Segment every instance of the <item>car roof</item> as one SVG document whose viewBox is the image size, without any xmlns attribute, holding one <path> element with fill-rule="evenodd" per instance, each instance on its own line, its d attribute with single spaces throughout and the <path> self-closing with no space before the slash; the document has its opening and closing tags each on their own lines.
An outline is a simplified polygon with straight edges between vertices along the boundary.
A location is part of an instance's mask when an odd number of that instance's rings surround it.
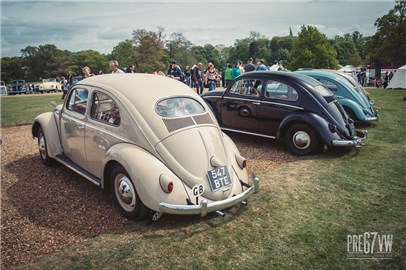
<svg viewBox="0 0 406 270">
<path fill-rule="evenodd" d="M 98 75 L 86 78 L 78 82 L 75 86 L 90 85 L 102 88 L 107 90 L 118 97 L 126 99 L 137 108 L 141 108 L 145 106 L 150 106 L 152 101 L 154 105 L 159 100 L 166 97 L 175 96 L 191 96 L 195 97 L 196 93 L 184 84 L 175 80 L 164 76 L 152 74 L 130 73 L 126 73 L 122 74 L 110 74 Z"/>
<path fill-rule="evenodd" d="M 314 70 L 309 70 L 295 71 L 298 73 L 305 74 L 311 76 L 318 76 L 327 78 L 340 82 L 348 87 L 352 87 L 351 83 L 346 79 L 342 76 L 336 73 L 324 70 L 316 70 L 312 69 Z"/>
<path fill-rule="evenodd" d="M 244 73 L 237 78 L 250 77 L 266 77 L 273 76 L 273 77 L 282 79 L 282 78 L 300 83 L 301 82 L 308 84 L 312 86 L 320 85 L 320 82 L 308 76 L 288 71 L 251 71 L 253 72 L 248 72 Z"/>
</svg>

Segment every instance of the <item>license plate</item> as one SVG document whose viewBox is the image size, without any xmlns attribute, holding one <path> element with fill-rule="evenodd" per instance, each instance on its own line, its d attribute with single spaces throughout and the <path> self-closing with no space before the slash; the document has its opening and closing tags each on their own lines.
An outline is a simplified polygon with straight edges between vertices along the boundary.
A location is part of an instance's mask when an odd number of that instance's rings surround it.
<svg viewBox="0 0 406 270">
<path fill-rule="evenodd" d="M 223 167 L 218 167 L 212 170 L 208 171 L 208 177 L 210 185 L 212 191 L 214 191 L 221 188 L 226 186 L 231 185 L 231 179 L 228 170 L 226 166 L 221 166 Z"/>
</svg>

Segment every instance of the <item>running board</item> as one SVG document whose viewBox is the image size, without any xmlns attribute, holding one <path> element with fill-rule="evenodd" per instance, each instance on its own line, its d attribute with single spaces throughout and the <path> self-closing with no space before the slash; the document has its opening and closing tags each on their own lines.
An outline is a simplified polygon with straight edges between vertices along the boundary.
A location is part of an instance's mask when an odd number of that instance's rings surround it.
<svg viewBox="0 0 406 270">
<path fill-rule="evenodd" d="M 78 174 L 91 182 L 96 185 L 100 187 L 101 185 L 101 179 L 88 172 L 82 168 L 80 167 L 67 157 L 63 155 L 57 155 L 53 158 L 56 160 L 60 163 L 67 167 Z"/>
</svg>

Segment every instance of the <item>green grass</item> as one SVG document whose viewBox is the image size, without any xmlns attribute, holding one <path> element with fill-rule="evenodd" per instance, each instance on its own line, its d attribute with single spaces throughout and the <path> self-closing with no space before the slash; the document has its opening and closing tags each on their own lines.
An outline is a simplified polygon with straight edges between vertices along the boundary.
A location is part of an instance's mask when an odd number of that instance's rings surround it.
<svg viewBox="0 0 406 270">
<path fill-rule="evenodd" d="M 381 90 L 369 89 L 381 116 L 380 122 L 368 127 L 369 138 L 365 147 L 348 151 L 330 151 L 321 155 L 300 158 L 259 176 L 261 180 L 261 191 L 251 199 L 248 207 L 235 207 L 223 218 L 212 215 L 205 218 L 168 216 L 156 223 L 147 226 L 144 222 L 132 223 L 118 230 L 103 234 L 75 246 L 41 257 L 29 264 L 16 268 L 23 269 L 406 269 L 405 249 L 406 237 L 406 191 L 405 187 L 406 159 L 406 102 L 402 101 L 406 90 Z M 347 235 L 360 234 L 374 232 L 393 235 L 392 260 L 351 260 L 347 258 Z"/>
<path fill-rule="evenodd" d="M 52 111 L 53 109 L 50 105 L 50 101 L 56 101 L 58 105 L 63 102 L 61 99 L 62 93 L 58 93 L 56 94 L 45 95 L 37 94 L 25 95 L 9 96 L 1 98 L 1 126 L 12 126 L 32 123 L 34 118 L 41 113 L 48 111 Z"/>
</svg>

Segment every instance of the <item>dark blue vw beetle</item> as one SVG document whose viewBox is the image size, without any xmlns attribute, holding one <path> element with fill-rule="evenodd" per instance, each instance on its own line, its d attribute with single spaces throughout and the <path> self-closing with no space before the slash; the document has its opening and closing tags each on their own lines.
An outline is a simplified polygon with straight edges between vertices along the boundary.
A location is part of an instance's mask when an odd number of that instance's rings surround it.
<svg viewBox="0 0 406 270">
<path fill-rule="evenodd" d="M 202 95 L 203 99 L 209 104 L 223 130 L 243 133 L 275 139 L 284 140 L 288 149 L 296 155 L 306 155 L 313 154 L 322 146 L 343 146 L 347 147 L 363 145 L 367 135 L 367 131 L 356 131 L 353 122 L 329 90 L 317 80 L 301 74 L 290 72 L 255 71 L 245 73 L 232 81 L 225 90 L 207 92 Z"/>
</svg>

